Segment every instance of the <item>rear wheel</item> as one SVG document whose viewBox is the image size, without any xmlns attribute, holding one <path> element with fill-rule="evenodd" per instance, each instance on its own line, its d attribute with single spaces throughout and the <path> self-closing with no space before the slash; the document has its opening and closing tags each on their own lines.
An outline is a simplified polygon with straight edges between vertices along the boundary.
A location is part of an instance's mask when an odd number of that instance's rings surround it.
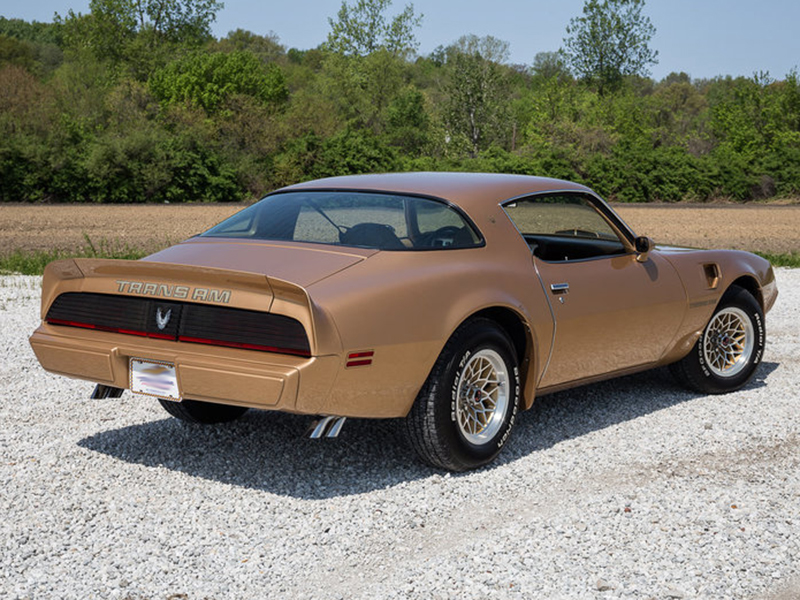
<svg viewBox="0 0 800 600">
<path fill-rule="evenodd" d="M 490 462 L 499 452 L 507 440 L 515 421 L 519 406 L 519 378 L 517 357 L 511 341 L 498 325 L 487 319 L 474 319 L 461 326 L 448 341 L 406 419 L 406 430 L 410 443 L 422 460 L 432 466 L 454 471 L 468 470 Z"/>
<path fill-rule="evenodd" d="M 686 386 L 700 392 L 714 394 L 725 393 L 739 389 L 752 377 L 763 355 L 765 335 L 764 316 L 760 306 L 753 296 L 743 288 L 734 285 L 724 295 L 697 343 L 686 357 L 670 366 L 673 375 Z"/>
<path fill-rule="evenodd" d="M 198 424 L 212 424 L 229 422 L 235 420 L 245 413 L 248 409 L 245 407 L 234 406 L 191 400 L 184 400 L 180 402 L 176 402 L 159 399 L 161 406 L 171 415 L 183 421 Z"/>
</svg>

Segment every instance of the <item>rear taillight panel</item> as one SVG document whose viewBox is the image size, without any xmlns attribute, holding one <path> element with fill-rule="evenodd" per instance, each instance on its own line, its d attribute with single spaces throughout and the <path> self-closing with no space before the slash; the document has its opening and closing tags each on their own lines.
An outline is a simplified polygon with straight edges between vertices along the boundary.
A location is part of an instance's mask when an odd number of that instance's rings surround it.
<svg viewBox="0 0 800 600">
<path fill-rule="evenodd" d="M 57 297 L 48 311 L 45 320 L 49 324 L 98 330 L 159 339 L 288 354 L 306 357 L 311 355 L 307 332 L 298 320 L 282 315 L 227 307 L 96 293 L 68 292 Z"/>
</svg>

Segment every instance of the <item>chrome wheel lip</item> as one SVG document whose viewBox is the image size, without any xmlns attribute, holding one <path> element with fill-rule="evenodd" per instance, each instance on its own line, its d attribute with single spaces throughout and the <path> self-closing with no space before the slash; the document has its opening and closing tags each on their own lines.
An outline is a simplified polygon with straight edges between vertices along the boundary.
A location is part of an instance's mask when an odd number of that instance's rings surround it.
<svg viewBox="0 0 800 600">
<path fill-rule="evenodd" d="M 708 369 L 715 375 L 722 378 L 734 377 L 743 371 L 749 363 L 755 347 L 755 329 L 751 319 L 747 313 L 738 307 L 728 307 L 717 312 L 707 326 L 703 344 L 703 358 Z"/>
<path fill-rule="evenodd" d="M 482 445 L 494 438 L 503 426 L 510 399 L 510 376 L 505 363 L 500 354 L 492 349 L 482 349 L 470 355 L 461 370 L 455 389 L 455 419 L 460 434 L 468 442 L 475 445 Z"/>
</svg>

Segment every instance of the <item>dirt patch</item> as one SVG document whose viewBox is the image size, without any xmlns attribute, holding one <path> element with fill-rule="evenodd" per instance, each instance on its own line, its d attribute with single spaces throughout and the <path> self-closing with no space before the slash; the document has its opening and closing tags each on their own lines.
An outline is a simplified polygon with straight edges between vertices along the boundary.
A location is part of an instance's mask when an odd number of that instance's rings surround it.
<svg viewBox="0 0 800 600">
<path fill-rule="evenodd" d="M 243 205 L 0 205 L 0 252 L 9 252 L 16 249 L 36 250 L 53 249 L 69 250 L 83 247 L 87 235 L 96 245 L 103 240 L 145 250 L 153 250 L 185 239 L 203 231 L 239 210 Z M 648 235 L 658 242 L 707 248 L 731 248 L 779 253 L 783 252 L 800 251 L 800 206 L 676 205 L 615 205 L 615 209 L 638 234 Z"/>
<path fill-rule="evenodd" d="M 146 250 L 155 250 L 181 241 L 205 230 L 241 209 L 244 205 L 208 205 L 0 205 L 0 252 L 9 252 L 16 249 L 33 250 L 59 249 L 70 250 L 83 247 L 86 243 L 85 236 L 89 237 L 94 244 L 104 241 Z"/>
<path fill-rule="evenodd" d="M 617 205 L 613 207 L 637 234 L 649 236 L 658 242 L 705 248 L 729 248 L 777 253 L 800 252 L 800 206 L 726 205 L 699 206 L 695 205 Z"/>
</svg>

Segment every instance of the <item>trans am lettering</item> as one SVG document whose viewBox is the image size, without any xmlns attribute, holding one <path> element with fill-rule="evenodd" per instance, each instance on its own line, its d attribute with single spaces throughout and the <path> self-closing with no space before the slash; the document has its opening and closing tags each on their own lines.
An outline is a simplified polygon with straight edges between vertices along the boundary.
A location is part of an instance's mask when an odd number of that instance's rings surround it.
<svg viewBox="0 0 800 600">
<path fill-rule="evenodd" d="M 197 287 L 193 288 L 189 286 L 139 282 L 135 281 L 117 280 L 119 293 L 153 296 L 167 298 L 184 299 L 225 304 L 229 303 L 232 290 Z"/>
</svg>

